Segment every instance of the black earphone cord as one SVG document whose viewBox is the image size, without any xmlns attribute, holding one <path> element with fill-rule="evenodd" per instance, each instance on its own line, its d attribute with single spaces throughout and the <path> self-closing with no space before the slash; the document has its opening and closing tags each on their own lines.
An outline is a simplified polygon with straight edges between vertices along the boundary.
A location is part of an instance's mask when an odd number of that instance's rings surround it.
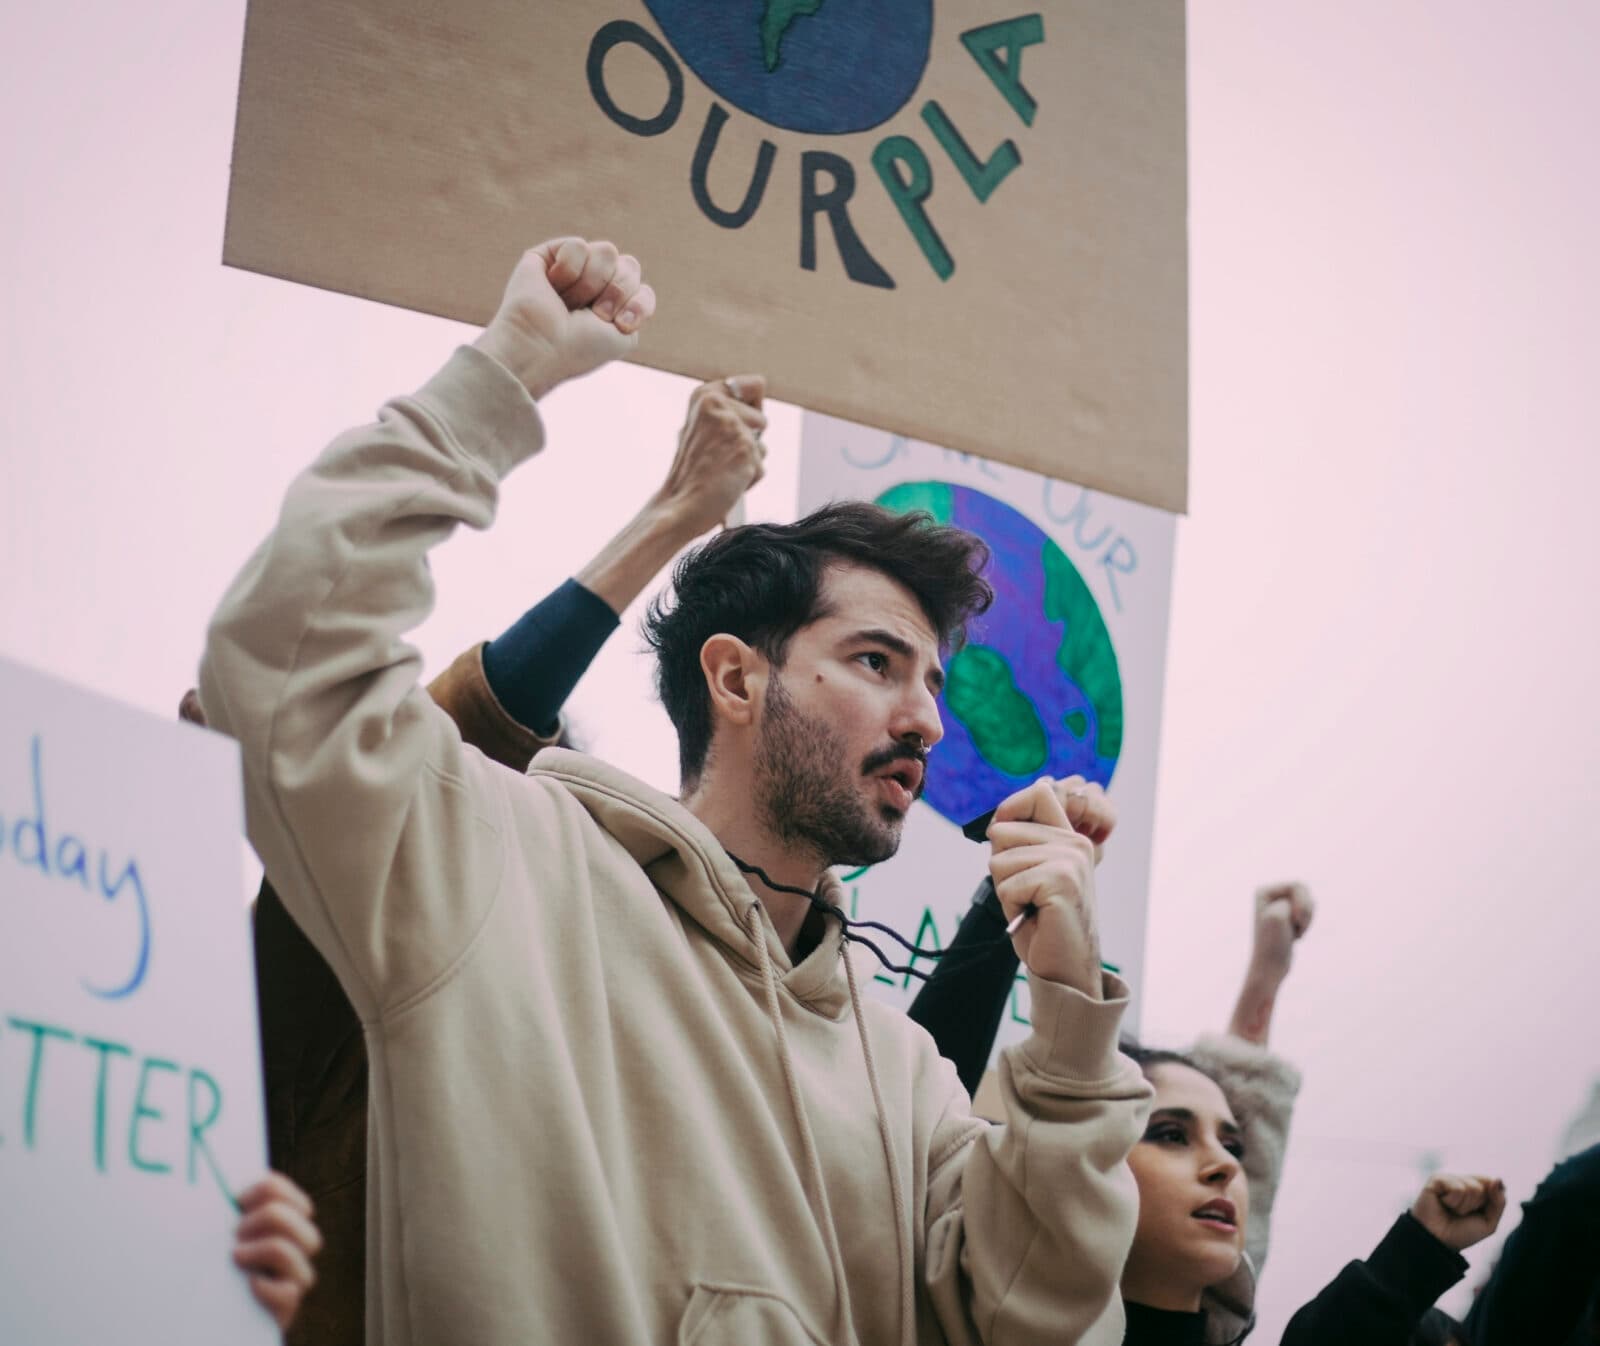
<svg viewBox="0 0 1600 1346">
<path fill-rule="evenodd" d="M 928 981 L 931 976 L 910 965 L 895 965 L 873 940 L 856 932 L 861 927 L 878 931 L 900 944 L 913 958 L 938 959 L 953 953 L 975 955 L 1012 943 L 1009 935 L 980 942 L 959 950 L 944 948 L 924 949 L 887 925 L 878 921 L 852 919 L 841 908 L 821 897 L 820 893 L 773 881 L 760 867 L 747 863 L 729 851 L 729 857 L 740 871 L 756 877 L 770 889 L 806 898 L 813 908 L 837 919 L 841 923 L 844 939 L 864 945 L 877 957 L 885 970 Z"/>
</svg>

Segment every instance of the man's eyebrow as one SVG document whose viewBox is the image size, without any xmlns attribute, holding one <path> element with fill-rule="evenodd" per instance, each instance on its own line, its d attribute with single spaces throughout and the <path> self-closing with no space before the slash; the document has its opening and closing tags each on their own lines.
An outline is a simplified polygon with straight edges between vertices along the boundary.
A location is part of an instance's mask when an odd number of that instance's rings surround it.
<svg viewBox="0 0 1600 1346">
<path fill-rule="evenodd" d="M 859 643 L 870 642 L 879 644 L 908 660 L 914 660 L 917 652 L 910 643 L 898 635 L 881 628 L 870 628 L 857 631 L 847 638 L 847 643 Z M 942 690 L 945 682 L 944 670 L 936 663 L 928 675 L 935 694 Z"/>
</svg>

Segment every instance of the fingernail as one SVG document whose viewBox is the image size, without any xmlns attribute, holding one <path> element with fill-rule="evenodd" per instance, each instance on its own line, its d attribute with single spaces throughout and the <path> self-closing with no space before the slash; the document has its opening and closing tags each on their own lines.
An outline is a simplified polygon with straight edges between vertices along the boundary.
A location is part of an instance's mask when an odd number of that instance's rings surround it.
<svg viewBox="0 0 1600 1346">
<path fill-rule="evenodd" d="M 615 323 L 618 329 L 626 333 L 632 330 L 638 322 L 638 315 L 633 309 L 624 309 L 616 318 Z"/>
<path fill-rule="evenodd" d="M 593 306 L 593 313 L 602 320 L 611 321 L 616 310 L 614 301 L 602 299 Z"/>
</svg>

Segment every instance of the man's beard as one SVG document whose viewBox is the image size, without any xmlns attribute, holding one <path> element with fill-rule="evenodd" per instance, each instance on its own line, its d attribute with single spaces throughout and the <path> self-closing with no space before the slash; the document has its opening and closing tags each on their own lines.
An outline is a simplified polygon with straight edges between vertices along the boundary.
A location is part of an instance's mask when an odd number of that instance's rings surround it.
<svg viewBox="0 0 1600 1346">
<path fill-rule="evenodd" d="M 756 803 L 762 823 L 784 844 L 805 849 L 826 865 L 870 865 L 892 858 L 899 846 L 902 815 L 883 804 L 876 809 L 864 799 L 846 765 L 848 748 L 832 725 L 799 711 L 777 674 L 770 680 L 757 754 Z M 866 760 L 860 775 L 899 757 L 921 761 L 921 754 L 905 748 L 880 750 Z"/>
</svg>

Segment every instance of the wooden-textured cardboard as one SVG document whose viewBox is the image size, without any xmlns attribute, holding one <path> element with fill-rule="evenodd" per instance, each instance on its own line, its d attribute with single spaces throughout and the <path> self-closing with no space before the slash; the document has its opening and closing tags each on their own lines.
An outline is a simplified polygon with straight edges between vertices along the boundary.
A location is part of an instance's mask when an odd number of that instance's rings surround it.
<svg viewBox="0 0 1600 1346">
<path fill-rule="evenodd" d="M 1073 0 L 1036 9 L 954 0 L 285 0 L 250 0 L 224 254 L 227 264 L 471 322 L 487 321 L 521 249 L 562 233 L 609 238 L 639 257 L 661 303 L 636 359 L 701 379 L 754 368 L 767 374 L 774 397 L 1181 512 L 1187 491 L 1185 47 L 1182 0 Z"/>
</svg>

